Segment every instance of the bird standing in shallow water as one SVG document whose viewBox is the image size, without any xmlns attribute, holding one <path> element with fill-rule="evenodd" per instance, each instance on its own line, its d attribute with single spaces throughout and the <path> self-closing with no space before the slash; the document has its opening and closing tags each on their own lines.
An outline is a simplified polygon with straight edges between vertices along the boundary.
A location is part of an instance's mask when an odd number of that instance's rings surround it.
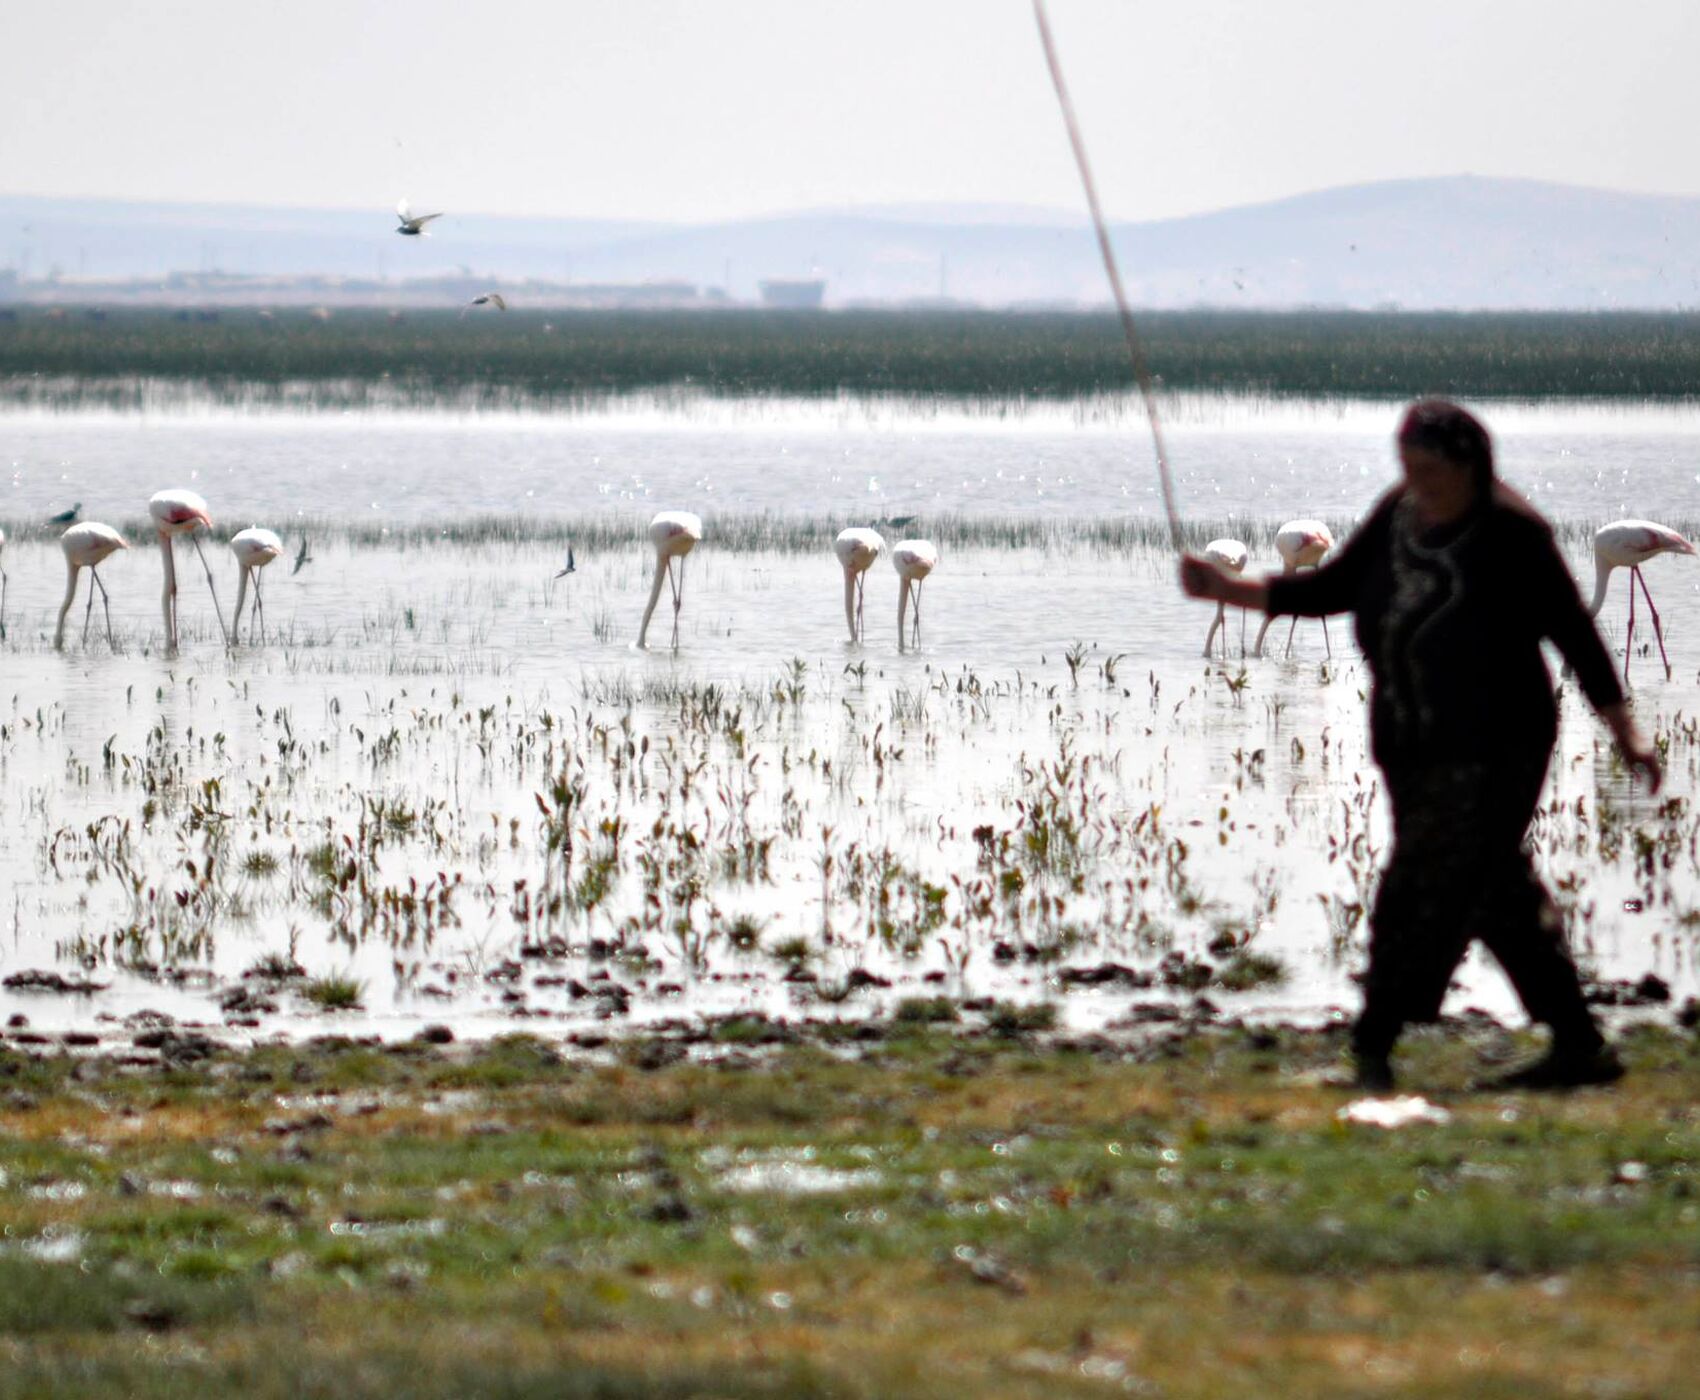
<svg viewBox="0 0 1700 1400">
<path fill-rule="evenodd" d="M 656 571 L 650 596 L 643 617 L 637 641 L 638 648 L 645 649 L 648 626 L 659 599 L 664 577 L 671 583 L 674 618 L 671 645 L 676 651 L 678 644 L 679 613 L 681 608 L 685 557 L 703 536 L 702 520 L 696 514 L 684 511 L 665 511 L 657 514 L 649 524 L 649 535 L 656 554 Z M 674 582 L 673 564 L 678 563 L 677 578 Z"/>
<path fill-rule="evenodd" d="M 898 613 L 900 651 L 905 645 L 905 620 L 912 590 L 914 597 L 914 614 L 911 644 L 918 645 L 920 636 L 920 588 L 937 564 L 939 552 L 929 540 L 912 539 L 899 542 L 893 547 L 892 554 L 893 562 L 901 580 Z"/>
<path fill-rule="evenodd" d="M 250 575 L 253 579 L 255 612 L 262 642 L 264 625 L 260 576 L 259 571 L 285 552 L 280 536 L 267 529 L 251 527 L 232 536 L 230 547 L 239 565 L 239 582 L 232 624 L 232 643 L 239 643 L 244 600 Z"/>
<path fill-rule="evenodd" d="M 1248 559 L 1248 549 L 1242 541 L 1226 538 L 1211 540 L 1204 548 L 1203 555 L 1225 571 L 1237 575 L 1242 574 Z M 1209 630 L 1202 654 L 1207 658 L 1212 655 L 1212 647 L 1218 628 L 1223 632 L 1223 658 L 1227 656 L 1227 642 L 1225 626 L 1225 602 L 1219 602 L 1218 610 Z M 1242 655 L 1244 647 L 1242 608 Z"/>
<path fill-rule="evenodd" d="M 212 523 L 205 500 L 196 492 L 180 489 L 158 491 L 149 501 L 149 511 L 157 529 L 163 559 L 164 587 L 162 600 L 167 648 L 176 652 L 178 645 L 176 602 L 177 593 L 173 547 L 174 536 L 188 533 L 205 570 L 221 629 L 227 645 L 229 640 L 218 602 L 211 572 L 193 532 L 202 526 L 211 527 Z"/>
<path fill-rule="evenodd" d="M 1660 553 L 1696 554 L 1695 546 L 1676 531 L 1658 523 L 1636 519 L 1627 519 L 1608 523 L 1595 533 L 1596 590 L 1589 606 L 1590 615 L 1597 616 L 1604 603 L 1611 571 L 1616 568 L 1630 569 L 1630 611 L 1625 643 L 1624 676 L 1627 683 L 1635 617 L 1635 588 L 1638 581 L 1651 614 L 1668 682 L 1671 676 L 1671 667 L 1665 650 L 1660 619 L 1641 571 L 1641 565 Z"/>
<path fill-rule="evenodd" d="M 1275 543 L 1283 562 L 1283 573 L 1293 573 L 1302 567 L 1317 567 L 1335 543 L 1331 530 L 1324 522 L 1314 519 L 1298 519 L 1283 524 L 1277 532 Z M 1254 655 L 1262 658 L 1265 636 L 1275 618 L 1271 615 L 1264 620 L 1254 646 Z M 1297 620 L 1295 616 L 1290 626 L 1286 654 L 1290 655 Z M 1331 643 L 1328 636 L 1327 621 L 1323 618 L 1326 653 L 1331 659 Z"/>
<path fill-rule="evenodd" d="M 851 642 L 857 642 L 863 639 L 863 606 L 866 572 L 884 550 L 884 540 L 875 530 L 861 527 L 851 527 L 840 532 L 834 541 L 834 550 L 844 572 L 844 606 Z"/>
<path fill-rule="evenodd" d="M 109 647 L 114 645 L 111 627 L 108 595 L 96 567 L 111 554 L 128 547 L 121 535 L 111 527 L 95 521 L 72 525 L 61 537 L 60 544 L 66 560 L 68 576 L 66 593 L 58 616 L 54 645 L 56 650 L 62 649 L 66 617 L 74 601 L 79 570 L 89 568 L 91 578 L 83 636 L 86 641 L 96 587 L 102 596 Z"/>
<path fill-rule="evenodd" d="M 76 502 L 68 509 L 59 512 L 49 517 L 46 523 L 50 525 L 68 525 L 76 523 L 80 515 L 81 502 Z"/>
</svg>

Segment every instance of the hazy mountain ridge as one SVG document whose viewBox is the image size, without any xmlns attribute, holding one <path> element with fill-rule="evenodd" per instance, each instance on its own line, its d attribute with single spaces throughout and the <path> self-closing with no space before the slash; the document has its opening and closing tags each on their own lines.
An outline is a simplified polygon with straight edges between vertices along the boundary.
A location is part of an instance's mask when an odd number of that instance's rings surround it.
<svg viewBox="0 0 1700 1400">
<path fill-rule="evenodd" d="M 493 282 L 632 283 L 678 280 L 752 300 L 763 277 L 818 276 L 827 281 L 829 305 L 949 299 L 985 305 L 1102 304 L 1108 294 L 1094 239 L 1079 214 L 995 205 L 856 207 L 698 226 L 631 221 L 527 219 L 447 212 L 429 240 L 396 238 L 390 213 L 0 197 L 0 264 L 34 284 L 56 270 L 62 299 L 80 284 L 208 271 L 295 278 L 317 276 L 380 283 L 463 272 Z M 1129 294 L 1143 306 L 1658 309 L 1700 306 L 1700 198 L 1633 194 L 1521 180 L 1460 176 L 1354 185 L 1195 216 L 1112 228 Z"/>
</svg>

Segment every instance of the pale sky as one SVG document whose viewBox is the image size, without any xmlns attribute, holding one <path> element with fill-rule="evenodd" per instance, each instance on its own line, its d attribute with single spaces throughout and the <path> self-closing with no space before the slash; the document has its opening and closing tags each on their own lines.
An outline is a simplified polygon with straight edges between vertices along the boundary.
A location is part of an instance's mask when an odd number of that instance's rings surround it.
<svg viewBox="0 0 1700 1400">
<path fill-rule="evenodd" d="M 0 15 L 0 193 L 386 209 L 405 194 L 417 207 L 479 213 L 704 221 L 802 209 L 919 201 L 1021 203 L 1078 210 L 1082 202 L 1027 0 L 244 0 L 6 0 Z M 1678 0 L 1050 0 L 1051 17 L 1109 214 L 1121 220 L 1182 215 L 1365 180 L 1464 173 L 1529 177 L 1637 191 L 1700 194 L 1700 2 Z"/>
</svg>

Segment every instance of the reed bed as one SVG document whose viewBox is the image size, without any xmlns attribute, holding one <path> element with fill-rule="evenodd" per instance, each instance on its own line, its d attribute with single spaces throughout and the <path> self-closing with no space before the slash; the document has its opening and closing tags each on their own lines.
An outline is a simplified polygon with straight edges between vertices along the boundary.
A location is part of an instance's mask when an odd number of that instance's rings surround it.
<svg viewBox="0 0 1700 1400">
<path fill-rule="evenodd" d="M 526 312 L 462 318 L 455 313 L 231 309 L 194 315 L 162 310 L 88 312 L 25 308 L 0 323 L 0 397 L 13 402 L 122 406 L 140 379 L 192 382 L 218 403 L 267 402 L 336 408 L 375 405 L 568 408 L 643 389 L 736 396 L 860 394 L 1051 401 L 1130 390 L 1129 368 L 1114 317 L 1081 313 L 929 312 Z M 1692 399 L 1700 379 L 1700 317 L 1694 314 L 1229 312 L 1145 312 L 1141 322 L 1152 369 L 1165 389 L 1307 396 L 1396 397 L 1438 392 L 1484 398 Z"/>
</svg>

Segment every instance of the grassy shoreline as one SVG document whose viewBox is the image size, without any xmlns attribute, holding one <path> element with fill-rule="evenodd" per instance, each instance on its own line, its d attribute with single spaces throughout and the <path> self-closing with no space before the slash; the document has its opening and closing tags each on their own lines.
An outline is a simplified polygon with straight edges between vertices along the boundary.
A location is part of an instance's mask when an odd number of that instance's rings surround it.
<svg viewBox="0 0 1700 1400">
<path fill-rule="evenodd" d="M 952 1034 L 894 1024 L 777 1048 L 719 1041 L 704 1058 L 657 1037 L 633 1037 L 577 1059 L 528 1036 L 467 1046 L 337 1040 L 238 1051 L 159 1048 L 93 1056 L 0 1049 L 0 1331 L 11 1394 L 674 1395 L 1477 1394 L 1678 1394 L 1700 1360 L 1692 1319 L 1700 1298 L 1699 1047 L 1691 1034 L 1644 1025 L 1623 1034 L 1632 1076 L 1615 1089 L 1546 1097 L 1468 1092 L 1477 1069 L 1533 1049 L 1528 1039 L 1485 1027 L 1414 1038 L 1400 1062 L 1406 1083 L 1449 1109 L 1451 1122 L 1384 1132 L 1338 1119 L 1351 1095 L 1324 1082 L 1341 1055 L 1337 1033 L 1225 1026 L 1159 1035 L 1135 1044 Z"/>
</svg>

